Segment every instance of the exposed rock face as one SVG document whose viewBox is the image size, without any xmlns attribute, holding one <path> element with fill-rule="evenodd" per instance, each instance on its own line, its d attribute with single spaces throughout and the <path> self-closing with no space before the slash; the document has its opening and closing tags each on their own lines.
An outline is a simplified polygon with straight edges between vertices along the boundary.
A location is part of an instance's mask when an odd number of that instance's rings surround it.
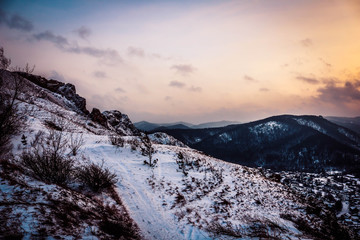
<svg viewBox="0 0 360 240">
<path fill-rule="evenodd" d="M 118 134 L 123 135 L 138 135 L 140 134 L 139 130 L 137 130 L 127 115 L 120 112 L 116 110 L 111 110 L 113 111 L 107 111 L 103 112 L 103 116 L 106 118 L 108 123 L 108 127 L 112 130 L 116 131 Z"/>
<path fill-rule="evenodd" d="M 93 108 L 91 114 L 90 112 L 90 116 L 91 120 L 100 124 L 103 126 L 107 127 L 107 120 L 105 116 L 101 113 L 99 109 L 95 108 Z"/>
<path fill-rule="evenodd" d="M 81 112 L 85 114 L 89 114 L 89 112 L 86 108 L 86 99 L 80 96 L 76 93 L 76 89 L 75 86 L 69 83 L 65 83 L 57 81 L 52 79 L 48 80 L 47 79 L 40 76 L 30 74 L 23 72 L 17 72 L 19 75 L 29 80 L 39 86 L 49 90 L 55 93 L 57 93 L 63 96 L 74 104 Z"/>
</svg>

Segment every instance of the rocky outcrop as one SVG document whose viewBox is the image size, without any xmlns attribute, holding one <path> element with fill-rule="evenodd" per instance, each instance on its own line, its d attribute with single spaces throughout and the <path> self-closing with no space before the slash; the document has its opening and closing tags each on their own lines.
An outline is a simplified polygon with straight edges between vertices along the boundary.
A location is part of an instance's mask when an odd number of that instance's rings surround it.
<svg viewBox="0 0 360 240">
<path fill-rule="evenodd" d="M 158 144 L 166 145 L 177 146 L 185 148 L 187 147 L 185 144 L 171 136 L 165 133 L 159 132 L 155 132 L 157 133 L 149 134 L 148 136 L 153 143 Z"/>
<path fill-rule="evenodd" d="M 69 83 L 65 83 L 55 80 L 51 79 L 49 80 L 40 76 L 34 75 L 24 72 L 17 72 L 20 76 L 27 79 L 37 85 L 41 87 L 49 90 L 52 92 L 60 94 L 68 100 L 72 102 L 75 107 L 81 112 L 85 114 L 89 114 L 89 112 L 86 108 L 86 99 L 80 96 L 76 93 L 76 89 L 74 85 Z"/>
<path fill-rule="evenodd" d="M 112 130 L 116 131 L 118 134 L 123 135 L 138 135 L 140 134 L 139 130 L 135 127 L 127 115 L 120 112 L 116 110 L 111 110 L 113 111 L 106 111 L 102 113 L 105 118 L 107 119 L 108 127 Z"/>
<path fill-rule="evenodd" d="M 95 108 L 93 108 L 92 111 L 89 116 L 90 116 L 91 120 L 98 123 L 103 126 L 107 127 L 107 118 L 101 113 L 99 109 Z"/>
</svg>

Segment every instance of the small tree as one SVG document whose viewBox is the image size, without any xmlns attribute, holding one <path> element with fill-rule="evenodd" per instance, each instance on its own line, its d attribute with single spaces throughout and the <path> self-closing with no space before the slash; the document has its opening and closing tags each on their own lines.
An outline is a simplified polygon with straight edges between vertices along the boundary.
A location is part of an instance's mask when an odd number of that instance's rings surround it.
<svg viewBox="0 0 360 240">
<path fill-rule="evenodd" d="M 10 140 L 14 134 L 18 134 L 20 130 L 23 126 L 25 122 L 26 114 L 19 113 L 19 103 L 17 100 L 24 84 L 23 79 L 15 74 L 8 75 L 5 70 L 0 70 L 0 156 L 6 154 L 10 152 L 11 146 Z M 5 80 L 3 77 L 7 76 Z"/>
<path fill-rule="evenodd" d="M 3 47 L 0 47 L 0 68 L 1 70 L 5 70 L 8 69 L 11 63 L 11 59 L 10 58 L 6 58 L 4 55 L 4 51 Z"/>
<path fill-rule="evenodd" d="M 145 159 L 144 164 L 148 164 L 151 168 L 152 167 L 156 166 L 158 160 L 156 159 L 154 159 L 153 161 L 152 156 L 155 151 L 153 147 L 152 146 L 151 140 L 149 138 L 147 134 L 144 134 L 141 138 L 142 144 L 141 149 L 142 153 L 144 156 L 148 156 L 148 161 L 146 161 Z"/>
</svg>

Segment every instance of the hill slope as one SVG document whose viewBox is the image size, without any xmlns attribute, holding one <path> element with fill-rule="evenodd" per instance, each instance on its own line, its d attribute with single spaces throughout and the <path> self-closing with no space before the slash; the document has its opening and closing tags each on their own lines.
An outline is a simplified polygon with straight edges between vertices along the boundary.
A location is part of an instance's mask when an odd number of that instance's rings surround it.
<svg viewBox="0 0 360 240">
<path fill-rule="evenodd" d="M 314 239 L 329 239 L 339 234 L 348 240 L 349 235 L 324 206 L 317 214 L 312 213 L 312 203 L 282 184 L 265 177 L 262 171 L 222 161 L 208 156 L 182 145 L 175 140 L 162 134 L 155 134 L 148 137 L 133 130 L 131 122 L 125 115 L 115 111 L 108 111 L 101 114 L 93 110 L 92 115 L 80 114 L 73 104 L 68 105 L 70 100 L 64 96 L 37 85 L 23 78 L 28 88 L 18 97 L 20 114 L 25 114 L 21 111 L 32 109 L 26 120 L 27 126 L 20 134 L 14 137 L 12 153 L 19 159 L 24 151 L 30 151 L 39 132 L 46 137 L 57 133 L 70 140 L 81 136 L 83 143 L 80 147 L 76 164 L 93 163 L 104 166 L 116 174 L 118 181 L 110 194 L 87 192 L 76 198 L 78 189 L 76 181 L 65 186 L 47 183 L 39 180 L 36 174 L 30 177 L 26 171 L 18 170 L 1 167 L 1 186 L 0 191 L 3 198 L 0 205 L 1 217 L 1 227 L 8 225 L 19 219 L 22 223 L 18 227 L 24 237 L 40 237 L 94 239 L 130 239 L 125 235 L 113 235 L 123 228 L 115 224 L 111 214 L 106 214 L 97 218 L 97 212 L 113 211 L 121 215 L 122 210 L 129 227 L 133 225 L 133 238 L 137 238 L 137 232 L 142 239 L 221 239 L 250 238 L 295 239 L 299 238 Z M 28 189 L 30 194 L 27 200 L 32 201 L 19 203 L 17 190 L 26 184 L 33 186 L 41 186 L 51 196 L 46 199 L 34 197 L 34 190 Z M 54 198 L 58 206 L 63 204 L 67 206 L 63 211 L 72 215 L 60 215 L 71 219 L 71 228 L 47 220 L 59 218 L 60 213 L 52 210 L 56 206 L 48 202 Z M 152 167 L 144 163 L 149 161 L 151 156 L 156 165 Z M 100 206 L 99 211 L 91 207 L 92 201 Z M 22 134 L 30 143 L 22 143 Z M 71 150 L 67 144 L 63 151 Z M 90 201 L 78 201 L 88 197 Z M 41 211 L 37 206 L 45 206 Z M 171 145 L 158 144 L 164 142 Z M 10 231 L 6 227 L 1 230 Z M 15 165 L 19 163 L 13 160 Z"/>
<path fill-rule="evenodd" d="M 360 134 L 360 117 L 349 118 L 347 117 L 332 117 L 330 116 L 325 118 L 332 122 L 338 125 L 345 127 L 354 131 Z"/>
<path fill-rule="evenodd" d="M 301 116 L 283 115 L 269 118 L 245 124 L 233 125 L 222 128 L 191 130 L 165 130 L 165 132 L 182 141 L 189 146 L 211 155 L 231 162 L 253 166 L 260 166 L 277 170 L 295 170 L 320 171 L 332 168 L 339 169 L 349 169 L 355 166 L 359 167 L 360 145 L 360 135 L 350 130 L 332 123 L 327 120 L 320 117 L 312 116 Z"/>
</svg>

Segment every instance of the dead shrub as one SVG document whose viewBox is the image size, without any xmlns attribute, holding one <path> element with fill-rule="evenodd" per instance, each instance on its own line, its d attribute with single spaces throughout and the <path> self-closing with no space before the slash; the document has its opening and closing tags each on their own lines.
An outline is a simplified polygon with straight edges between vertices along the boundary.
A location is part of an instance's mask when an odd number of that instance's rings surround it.
<svg viewBox="0 0 360 240">
<path fill-rule="evenodd" d="M 72 179 L 74 171 L 74 159 L 70 157 L 66 154 L 67 146 L 66 148 L 67 140 L 62 132 L 51 130 L 47 136 L 42 132 L 36 133 L 34 140 L 30 144 L 30 148 L 25 150 L 20 157 L 20 163 L 28 173 L 36 178 L 45 182 L 57 184 L 61 185 L 65 185 Z"/>
<path fill-rule="evenodd" d="M 110 188 L 117 183 L 117 179 L 116 174 L 112 173 L 109 169 L 103 166 L 103 161 L 100 165 L 93 163 L 89 163 L 77 169 L 76 173 L 76 177 L 78 178 L 80 182 L 91 189 L 95 192 L 100 192 L 102 191 Z"/>
<path fill-rule="evenodd" d="M 119 136 L 114 135 L 110 135 L 109 138 L 111 144 L 118 147 L 124 147 L 124 143 L 125 143 L 124 139 L 123 139 Z"/>
<path fill-rule="evenodd" d="M 70 137 L 69 143 L 68 145 L 73 156 L 76 156 L 79 151 L 79 150 L 83 145 L 84 144 L 83 135 L 81 134 L 71 134 Z"/>
</svg>

